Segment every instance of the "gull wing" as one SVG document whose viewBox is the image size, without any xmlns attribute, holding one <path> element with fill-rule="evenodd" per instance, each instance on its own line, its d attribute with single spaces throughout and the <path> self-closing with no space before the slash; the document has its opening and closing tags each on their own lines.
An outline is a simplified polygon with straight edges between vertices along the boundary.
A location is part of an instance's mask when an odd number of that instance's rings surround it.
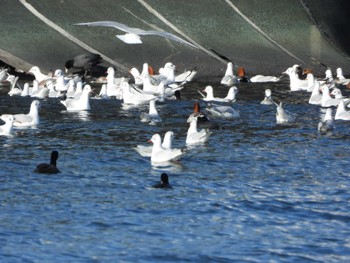
<svg viewBox="0 0 350 263">
<path fill-rule="evenodd" d="M 195 48 L 199 48 L 198 47 L 187 41 L 173 34 L 164 31 L 160 31 L 150 30 L 148 31 L 144 31 L 137 34 L 142 35 L 155 35 L 163 37 L 168 39 L 173 40 L 180 43 L 188 45 Z"/>
<path fill-rule="evenodd" d="M 131 33 L 138 34 L 139 30 L 142 34 L 143 30 L 137 28 L 133 28 L 129 27 L 124 24 L 118 22 L 112 21 L 98 21 L 94 22 L 78 23 L 77 23 L 73 25 L 88 26 L 97 26 L 108 27 L 112 27 L 120 30 L 126 32 Z"/>
</svg>

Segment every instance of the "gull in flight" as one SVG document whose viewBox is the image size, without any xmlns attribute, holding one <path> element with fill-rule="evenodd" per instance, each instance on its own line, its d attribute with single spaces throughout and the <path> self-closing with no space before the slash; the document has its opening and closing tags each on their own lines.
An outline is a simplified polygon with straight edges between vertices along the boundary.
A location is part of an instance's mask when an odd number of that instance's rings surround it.
<svg viewBox="0 0 350 263">
<path fill-rule="evenodd" d="M 141 38 L 140 36 L 147 35 L 155 35 L 163 37 L 184 44 L 188 45 L 192 47 L 197 48 L 196 46 L 189 42 L 177 36 L 170 33 L 164 31 L 148 30 L 143 30 L 138 28 L 134 28 L 128 27 L 128 26 L 118 22 L 112 21 L 98 21 L 94 22 L 78 23 L 74 25 L 89 26 L 96 26 L 113 27 L 125 32 L 127 33 L 123 35 L 116 35 L 117 38 L 128 44 L 140 44 L 142 43 Z"/>
</svg>

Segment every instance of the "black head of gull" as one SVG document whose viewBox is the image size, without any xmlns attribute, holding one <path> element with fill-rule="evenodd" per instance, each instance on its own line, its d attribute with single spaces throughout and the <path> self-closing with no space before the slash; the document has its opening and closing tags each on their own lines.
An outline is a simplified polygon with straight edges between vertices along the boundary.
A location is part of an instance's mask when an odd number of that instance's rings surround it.
<svg viewBox="0 0 350 263">
<path fill-rule="evenodd" d="M 160 177 L 161 181 L 157 184 L 154 185 L 153 188 L 172 188 L 170 184 L 169 183 L 168 175 L 166 173 L 162 173 Z"/>
<path fill-rule="evenodd" d="M 37 166 L 35 170 L 36 173 L 53 174 L 59 173 L 60 172 L 57 167 L 56 164 L 58 157 L 58 151 L 52 151 L 51 155 L 50 164 L 46 163 L 42 163 L 38 165 Z"/>
</svg>

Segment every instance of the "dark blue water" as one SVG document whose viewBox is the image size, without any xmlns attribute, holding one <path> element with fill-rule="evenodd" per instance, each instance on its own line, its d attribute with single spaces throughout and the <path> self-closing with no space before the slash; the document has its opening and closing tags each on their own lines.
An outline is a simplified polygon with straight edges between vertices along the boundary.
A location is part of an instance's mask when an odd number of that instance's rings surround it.
<svg viewBox="0 0 350 263">
<path fill-rule="evenodd" d="M 170 129 L 175 133 L 174 148 L 184 147 L 187 129 L 186 119 L 192 111 L 194 99 L 200 99 L 197 89 L 203 89 L 207 83 L 191 83 L 185 87 L 182 101 L 169 101 L 156 105 L 164 122 L 152 126 L 139 122 L 140 111 L 149 107 L 125 109 L 119 100 L 91 100 L 92 112 L 68 113 L 58 99 L 43 100 L 40 112 L 40 125 L 35 129 L 16 129 L 13 137 L 0 137 L 0 262 L 350 262 L 350 221 L 349 122 L 335 121 L 336 129 L 332 134 L 321 135 L 316 131 L 320 117 L 320 107 L 307 104 L 309 93 L 288 91 L 288 84 L 241 84 L 234 108 L 242 114 L 239 120 L 218 120 L 221 128 L 214 132 L 207 144 L 191 149 L 176 163 L 167 167 L 153 167 L 148 158 L 141 157 L 133 148 L 138 144 L 146 144 L 154 133 L 163 134 Z M 289 125 L 277 125 L 275 117 L 276 106 L 260 105 L 265 88 L 271 88 L 276 101 L 284 101 L 286 109 L 296 114 L 296 123 Z M 32 98 L 10 97 L 3 92 L 0 97 L 0 114 L 28 112 Z M 48 162 L 51 150 L 59 150 L 58 167 L 62 173 L 55 175 L 43 175 L 32 172 L 38 163 Z M 163 171 L 168 172 L 173 189 L 168 190 L 152 188 Z M 227 89 L 214 83 L 216 96 L 224 95 Z"/>
</svg>

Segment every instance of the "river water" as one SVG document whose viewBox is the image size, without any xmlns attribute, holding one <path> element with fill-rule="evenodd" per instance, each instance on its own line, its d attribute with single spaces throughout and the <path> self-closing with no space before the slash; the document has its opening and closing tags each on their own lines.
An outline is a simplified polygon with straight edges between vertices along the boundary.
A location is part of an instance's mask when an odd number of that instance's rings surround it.
<svg viewBox="0 0 350 263">
<path fill-rule="evenodd" d="M 140 111 L 149 107 L 127 109 L 116 99 L 103 100 L 91 99 L 91 112 L 67 112 L 58 99 L 43 100 L 40 112 L 40 123 L 36 129 L 15 129 L 13 137 L 0 137 L 0 262 L 350 262 L 350 220 L 349 121 L 335 121 L 335 132 L 323 135 L 318 133 L 317 125 L 323 112 L 320 107 L 307 104 L 309 92 L 289 92 L 288 83 L 270 84 L 240 84 L 234 108 L 240 112 L 241 118 L 237 120 L 217 120 L 221 128 L 214 131 L 207 144 L 191 148 L 177 163 L 164 167 L 152 166 L 149 159 L 141 156 L 132 148 L 139 144 L 146 144 L 154 133 L 163 134 L 170 129 L 175 133 L 174 148 L 185 147 L 187 127 L 186 120 L 193 108 L 193 102 L 201 97 L 196 91 L 205 87 L 207 83 L 194 82 L 186 85 L 181 100 L 156 104 L 163 122 L 156 125 L 143 124 L 139 118 Z M 276 101 L 283 101 L 286 109 L 295 114 L 296 123 L 288 125 L 276 125 L 276 106 L 260 105 L 265 88 L 270 88 Z M 32 98 L 10 97 L 3 91 L 0 96 L 0 113 L 28 113 Z M 43 175 L 32 172 L 38 163 L 48 162 L 52 150 L 59 151 L 58 167 L 62 173 L 55 175 Z M 173 189 L 155 189 L 151 186 L 158 182 L 161 172 L 167 172 Z M 217 96 L 224 96 L 228 89 L 212 82 Z"/>
</svg>

